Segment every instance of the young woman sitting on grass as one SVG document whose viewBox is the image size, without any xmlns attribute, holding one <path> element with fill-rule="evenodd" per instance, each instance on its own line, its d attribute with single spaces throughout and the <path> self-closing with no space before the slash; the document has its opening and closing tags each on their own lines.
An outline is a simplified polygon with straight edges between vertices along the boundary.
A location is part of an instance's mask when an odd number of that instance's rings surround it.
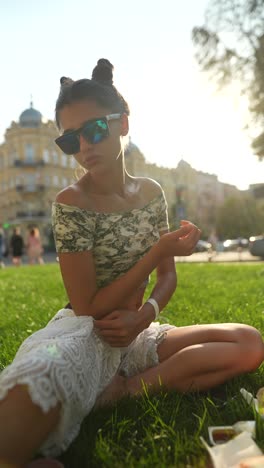
<svg viewBox="0 0 264 468">
<path fill-rule="evenodd" d="M 130 176 L 125 169 L 123 140 L 128 135 L 128 105 L 112 84 L 112 64 L 101 58 L 93 72 L 92 79 L 73 80 L 61 78 L 61 88 L 56 107 L 56 120 L 61 133 L 56 142 L 63 152 L 76 159 L 86 172 L 81 179 L 58 194 L 52 210 L 54 232 L 62 276 L 70 302 L 67 307 L 59 311 L 47 326 L 27 338 L 20 348 L 13 363 L 2 372 L 0 379 L 0 421 L 5 421 L 0 427 L 0 459 L 13 463 L 22 464 L 28 461 L 36 451 L 55 456 L 64 451 L 78 434 L 81 422 L 94 406 L 119 399 L 125 395 L 141 395 L 143 382 L 150 392 L 158 392 L 162 386 L 182 392 L 210 389 L 239 374 L 255 370 L 263 360 L 263 343 L 259 332 L 249 325 L 229 324 L 178 327 L 156 323 L 160 311 L 168 304 L 176 288 L 175 256 L 186 256 L 192 253 L 200 235 L 199 229 L 190 222 L 182 221 L 180 229 L 169 234 L 165 196 L 159 184 L 148 178 Z M 149 275 L 154 269 L 157 273 L 157 280 L 148 300 L 142 301 Z"/>
</svg>

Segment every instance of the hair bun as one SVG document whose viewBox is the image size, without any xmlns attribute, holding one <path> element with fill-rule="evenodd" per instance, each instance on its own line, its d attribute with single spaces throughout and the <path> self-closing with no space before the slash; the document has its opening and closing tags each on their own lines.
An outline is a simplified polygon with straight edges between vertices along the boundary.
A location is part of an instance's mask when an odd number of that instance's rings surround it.
<svg viewBox="0 0 264 468">
<path fill-rule="evenodd" d="M 69 84 L 73 83 L 73 80 L 72 79 L 68 77 L 62 76 L 60 79 L 60 84 L 62 85 Z"/>
<path fill-rule="evenodd" d="M 114 68 L 112 64 L 106 59 L 99 59 L 96 66 L 93 71 L 92 74 L 92 80 L 94 80 L 101 83 L 109 86 L 113 85 L 113 72 Z"/>
</svg>

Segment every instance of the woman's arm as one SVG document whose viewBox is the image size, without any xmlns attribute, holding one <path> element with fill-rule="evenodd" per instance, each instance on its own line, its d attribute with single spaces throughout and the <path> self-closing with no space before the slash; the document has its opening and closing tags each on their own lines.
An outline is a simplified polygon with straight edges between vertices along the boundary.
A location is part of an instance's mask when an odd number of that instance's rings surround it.
<svg viewBox="0 0 264 468">
<path fill-rule="evenodd" d="M 126 273 L 112 282 L 112 283 L 98 290 L 96 286 L 96 276 L 93 258 L 92 251 L 72 253 L 63 253 L 59 254 L 60 264 L 62 275 L 67 292 L 74 311 L 78 315 L 92 315 L 95 319 L 100 319 L 110 312 L 119 308 L 125 301 L 142 283 L 145 279 L 164 259 L 175 256 L 191 254 L 200 236 L 200 232 L 198 228 L 192 224 L 188 223 L 176 231 L 169 233 L 163 235 L 155 245 Z"/>
<path fill-rule="evenodd" d="M 177 278 L 174 257 L 169 257 L 163 259 L 158 265 L 156 269 L 156 280 L 155 285 L 150 295 L 151 298 L 155 299 L 159 307 L 160 312 L 168 303 L 175 291 L 177 286 Z M 146 302 L 139 308 L 140 312 L 140 316 L 139 316 L 141 331 L 149 326 L 151 322 L 155 319 L 155 312 L 152 304 Z M 165 234 L 163 232 L 161 235 Z"/>
<path fill-rule="evenodd" d="M 98 333 L 102 338 L 112 346 L 117 347 L 121 347 L 128 346 L 136 337 L 140 333 L 149 326 L 156 316 L 152 304 L 146 302 L 139 308 L 139 312 L 135 308 L 128 310 L 128 308 L 123 308 L 120 310 L 113 311 L 101 320 L 96 320 L 94 323 Z M 157 275 L 157 279 L 153 291 L 152 289 L 151 297 L 157 301 L 160 310 L 162 310 L 169 301 L 176 288 L 177 282 L 174 258 L 170 257 L 162 260 L 157 267 L 156 271 Z"/>
<path fill-rule="evenodd" d="M 171 258 L 167 258 L 162 261 L 158 266 L 156 271 L 157 273 L 157 280 L 155 284 L 154 288 L 149 296 L 155 299 L 159 306 L 159 310 L 162 311 L 163 309 L 168 303 L 176 289 L 177 285 L 177 278 L 174 259 L 172 256 Z M 144 303 L 141 310 L 141 312 L 145 305 Z"/>
</svg>

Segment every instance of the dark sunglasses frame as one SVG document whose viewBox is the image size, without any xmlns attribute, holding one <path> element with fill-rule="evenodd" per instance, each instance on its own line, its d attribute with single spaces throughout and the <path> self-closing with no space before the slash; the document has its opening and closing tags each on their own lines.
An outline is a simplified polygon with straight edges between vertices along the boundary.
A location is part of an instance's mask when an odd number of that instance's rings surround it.
<svg viewBox="0 0 264 468">
<path fill-rule="evenodd" d="M 98 118 L 86 121 L 79 129 L 73 130 L 65 133 L 56 139 L 55 138 L 55 142 L 64 153 L 68 155 L 73 155 L 80 152 L 80 134 L 88 141 L 93 144 L 99 143 L 105 139 L 109 136 L 109 127 L 108 123 L 110 120 L 119 119 L 121 116 L 120 112 L 116 114 L 111 114 Z M 104 126 L 102 124 L 105 124 L 105 129 Z"/>
</svg>

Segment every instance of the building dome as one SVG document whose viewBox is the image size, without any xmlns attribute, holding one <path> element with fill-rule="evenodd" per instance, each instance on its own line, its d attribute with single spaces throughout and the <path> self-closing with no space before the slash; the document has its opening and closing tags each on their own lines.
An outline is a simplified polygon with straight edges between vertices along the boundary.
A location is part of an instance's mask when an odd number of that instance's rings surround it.
<svg viewBox="0 0 264 468">
<path fill-rule="evenodd" d="M 130 156 L 130 154 L 134 152 L 138 153 L 142 153 L 141 152 L 138 147 L 137 145 L 132 142 L 131 137 L 129 137 L 129 143 L 126 145 L 125 150 L 125 156 Z"/>
<path fill-rule="evenodd" d="M 31 101 L 30 107 L 22 112 L 20 116 L 19 121 L 21 127 L 27 127 L 32 128 L 37 127 L 41 124 L 42 120 L 42 115 L 40 112 L 33 108 L 33 104 Z"/>
</svg>

